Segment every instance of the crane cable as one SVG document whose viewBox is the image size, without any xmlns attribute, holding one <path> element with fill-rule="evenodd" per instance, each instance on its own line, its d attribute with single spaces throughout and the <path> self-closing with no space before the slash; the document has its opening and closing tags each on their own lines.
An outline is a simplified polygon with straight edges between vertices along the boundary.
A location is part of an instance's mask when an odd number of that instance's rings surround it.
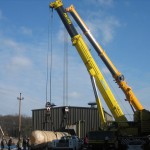
<svg viewBox="0 0 150 150">
<path fill-rule="evenodd" d="M 51 13 L 48 13 L 52 15 L 49 17 L 48 24 L 48 43 L 47 58 L 47 66 L 46 70 L 47 68 L 46 83 L 46 104 L 48 101 L 48 81 L 50 85 L 49 84 L 50 96 L 49 94 L 50 98 L 50 104 L 51 102 L 52 97 L 51 94 L 51 89 L 52 79 L 51 81 L 52 77 L 52 60 L 53 62 L 52 58 L 53 58 L 52 56 L 53 52 L 52 54 L 53 50 L 53 41 L 52 37 L 53 25 L 53 8 Z M 50 67 L 49 64 L 49 50 L 50 52 Z"/>
<path fill-rule="evenodd" d="M 52 85 L 52 69 L 53 63 L 52 65 L 53 59 L 52 55 L 53 57 L 53 35 L 52 37 L 53 31 L 53 10 L 52 8 L 51 19 L 51 32 L 50 36 L 51 34 L 50 40 L 51 38 L 51 42 L 50 53 L 51 51 L 50 58 L 50 104 L 52 100 L 52 93 L 51 95 Z"/>
<path fill-rule="evenodd" d="M 63 105 L 66 106 L 64 105 L 68 106 L 68 35 L 66 30 L 64 27 L 64 65 L 63 80 Z"/>
</svg>

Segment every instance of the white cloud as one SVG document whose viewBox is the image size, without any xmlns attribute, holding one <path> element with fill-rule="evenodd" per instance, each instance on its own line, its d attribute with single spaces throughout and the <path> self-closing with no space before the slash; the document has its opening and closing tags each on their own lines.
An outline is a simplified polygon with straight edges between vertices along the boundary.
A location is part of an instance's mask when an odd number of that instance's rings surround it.
<svg viewBox="0 0 150 150">
<path fill-rule="evenodd" d="M 113 0 L 96 0 L 97 2 L 96 3 L 101 5 L 108 6 L 112 6 L 113 2 Z"/>
<path fill-rule="evenodd" d="M 25 35 L 31 36 L 32 34 L 32 30 L 26 27 L 22 26 L 21 28 L 20 26 L 20 32 Z"/>
<path fill-rule="evenodd" d="M 120 23 L 119 22 L 115 17 L 111 16 L 105 16 L 107 17 L 99 16 L 98 18 L 97 14 L 96 14 L 92 13 L 94 14 L 89 18 L 91 18 L 89 22 L 88 20 L 87 23 L 88 26 L 95 38 L 100 36 L 101 37 L 101 41 L 105 44 L 106 44 L 113 40 L 116 28 L 120 26 Z M 95 18 L 97 19 L 94 19 Z"/>
<path fill-rule="evenodd" d="M 12 40 L 10 39 L 4 39 L 3 42 L 5 46 L 7 45 L 9 47 L 17 48 L 17 46 L 18 44 Z"/>
<path fill-rule="evenodd" d="M 115 28 L 119 26 L 120 25 L 118 21 L 119 20 L 117 20 L 113 17 L 107 17 L 109 18 L 105 18 L 107 19 L 105 20 L 103 25 L 103 29 L 101 29 L 103 34 L 104 40 L 106 43 L 113 39 L 114 33 L 115 32 Z"/>
<path fill-rule="evenodd" d="M 14 57 L 13 57 L 10 62 L 9 67 L 9 69 L 15 70 L 19 70 L 25 68 L 30 67 L 32 63 L 31 62 L 29 59 L 23 56 L 18 57 L 20 56 L 16 57 L 18 56 Z"/>
<path fill-rule="evenodd" d="M 112 7 L 113 5 L 113 1 L 115 0 L 85 0 L 85 3 L 90 4 L 91 4 L 102 7 Z"/>
<path fill-rule="evenodd" d="M 3 49 L 7 49 L 8 50 L 9 49 L 14 50 L 20 52 L 26 49 L 25 48 L 25 47 L 19 43 L 14 40 L 9 38 L 6 38 L 2 40 L 2 44 L 1 45 Z M 1 42 L 0 41 L 0 43 L 1 43 Z"/>
</svg>

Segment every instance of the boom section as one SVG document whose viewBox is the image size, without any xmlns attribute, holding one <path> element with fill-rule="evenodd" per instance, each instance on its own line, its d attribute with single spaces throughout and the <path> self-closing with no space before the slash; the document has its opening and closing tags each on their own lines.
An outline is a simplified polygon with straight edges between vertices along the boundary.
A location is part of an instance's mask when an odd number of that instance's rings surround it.
<svg viewBox="0 0 150 150">
<path fill-rule="evenodd" d="M 126 81 L 125 81 L 124 77 L 117 69 L 111 61 L 103 49 L 98 43 L 95 39 L 86 25 L 79 15 L 75 9 L 73 5 L 70 6 L 70 7 L 65 10 L 69 12 L 71 12 L 70 13 L 81 29 L 85 35 L 96 51 L 100 57 L 111 73 L 113 77 L 117 83 L 124 93 L 126 97 L 126 99 L 135 109 L 136 110 L 142 110 L 144 109 L 142 105 L 133 92 L 131 88 L 131 87 L 128 86 Z"/>
<path fill-rule="evenodd" d="M 124 126 L 128 126 L 126 117 L 125 116 L 117 102 L 115 98 L 108 85 L 99 69 L 90 52 L 81 35 L 78 34 L 71 21 L 65 9 L 64 8 L 61 0 L 56 0 L 56 1 L 50 4 L 51 9 L 52 8 L 55 8 L 62 21 L 66 28 L 71 38 L 72 42 L 72 43 L 76 48 L 90 75 L 94 77 L 96 82 L 96 84 L 106 103 L 114 118 L 116 122 L 119 122 L 124 123 Z"/>
<path fill-rule="evenodd" d="M 94 93 L 97 105 L 97 106 L 99 112 L 99 116 L 101 121 L 101 126 L 103 130 L 106 126 L 106 121 L 103 109 L 102 104 L 100 100 L 100 98 L 98 94 L 96 83 L 95 78 L 92 76 L 90 76 L 91 80 Z"/>
</svg>

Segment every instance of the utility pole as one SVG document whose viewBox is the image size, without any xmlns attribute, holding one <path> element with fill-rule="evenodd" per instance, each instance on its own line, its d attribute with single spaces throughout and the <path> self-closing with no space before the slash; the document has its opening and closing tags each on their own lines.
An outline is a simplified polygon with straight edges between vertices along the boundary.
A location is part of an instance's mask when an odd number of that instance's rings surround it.
<svg viewBox="0 0 150 150">
<path fill-rule="evenodd" d="M 25 99 L 22 97 L 21 98 L 21 94 L 20 92 L 20 97 L 17 97 L 17 98 L 19 101 L 19 140 L 21 137 L 21 100 Z"/>
</svg>

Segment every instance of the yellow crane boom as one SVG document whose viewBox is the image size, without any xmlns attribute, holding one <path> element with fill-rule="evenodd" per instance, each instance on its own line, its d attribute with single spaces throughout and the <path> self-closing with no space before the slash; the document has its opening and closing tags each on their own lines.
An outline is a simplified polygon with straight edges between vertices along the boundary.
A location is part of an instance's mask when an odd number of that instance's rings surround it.
<svg viewBox="0 0 150 150">
<path fill-rule="evenodd" d="M 123 74 L 120 73 L 115 66 L 111 61 L 103 49 L 98 43 L 93 36 L 88 28 L 79 15 L 75 9 L 73 5 L 70 6 L 70 7 L 66 9 L 66 10 L 70 12 L 72 16 L 79 26 L 83 32 L 94 48 L 100 57 L 111 73 L 113 77 L 117 83 L 124 93 L 126 97 L 126 99 L 135 109 L 140 111 L 144 109 L 142 105 L 133 92 L 131 88 L 131 87 L 128 86 L 127 83 L 124 78 Z"/>
<path fill-rule="evenodd" d="M 63 4 L 61 0 L 57 0 L 54 2 L 50 3 L 50 7 L 53 8 L 55 8 L 58 14 L 66 28 L 71 38 L 72 42 L 72 43 L 76 48 L 90 75 L 94 77 L 96 82 L 96 84 L 106 103 L 114 118 L 116 122 L 119 122 L 124 123 L 125 126 L 129 126 L 127 124 L 127 119 L 124 114 L 122 110 L 116 100 L 108 85 L 103 76 L 101 72 L 93 58 L 87 46 L 82 37 L 76 30 L 66 11 L 63 6 Z"/>
</svg>

